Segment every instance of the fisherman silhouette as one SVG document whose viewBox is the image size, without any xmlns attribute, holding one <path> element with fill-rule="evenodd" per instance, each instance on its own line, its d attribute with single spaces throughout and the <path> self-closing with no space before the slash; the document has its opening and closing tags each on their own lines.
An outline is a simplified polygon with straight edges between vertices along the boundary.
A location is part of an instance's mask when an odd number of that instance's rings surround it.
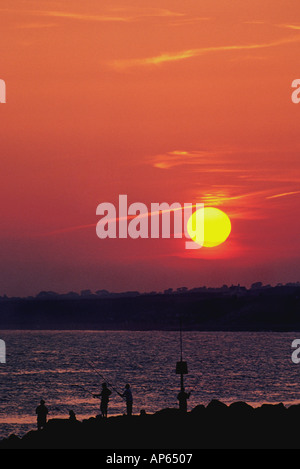
<svg viewBox="0 0 300 469">
<path fill-rule="evenodd" d="M 131 390 L 129 384 L 126 384 L 125 389 L 125 390 L 122 395 L 121 393 L 120 395 L 126 399 L 127 415 L 127 416 L 131 416 L 132 414 L 132 409 L 133 399 Z"/>
<path fill-rule="evenodd" d="M 189 398 L 191 393 L 190 392 L 188 393 L 185 392 L 184 387 L 182 387 L 181 390 L 177 396 L 177 398 L 179 402 L 179 410 L 182 412 L 187 412 L 187 401 Z"/>
<path fill-rule="evenodd" d="M 45 405 L 45 401 L 43 399 L 40 401 L 40 405 L 36 408 L 37 420 L 37 426 L 39 431 L 43 428 L 44 428 L 47 422 L 47 419 L 48 409 Z"/>
<path fill-rule="evenodd" d="M 108 408 L 109 396 L 111 395 L 111 391 L 107 388 L 107 384 L 103 382 L 102 386 L 102 390 L 100 394 L 96 394 L 92 396 L 95 398 L 101 398 L 100 410 L 102 415 L 102 417 L 106 418 L 107 416 Z"/>
<path fill-rule="evenodd" d="M 77 421 L 76 416 L 76 415 L 73 410 L 70 410 L 69 413 L 69 418 L 70 422 L 75 422 Z"/>
</svg>

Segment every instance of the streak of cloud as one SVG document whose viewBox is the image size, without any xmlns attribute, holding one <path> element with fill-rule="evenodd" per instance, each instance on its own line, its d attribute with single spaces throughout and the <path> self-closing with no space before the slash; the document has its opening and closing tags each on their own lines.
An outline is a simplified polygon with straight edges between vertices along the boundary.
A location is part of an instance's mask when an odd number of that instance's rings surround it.
<svg viewBox="0 0 300 469">
<path fill-rule="evenodd" d="M 188 24 L 193 24 L 206 21 L 209 21 L 213 18 L 209 17 L 198 17 L 184 18 L 180 17 L 182 18 L 177 19 L 177 21 L 173 21 L 171 24 L 171 26 L 184 26 Z"/>
<path fill-rule="evenodd" d="M 157 155 L 150 159 L 150 163 L 156 168 L 163 169 L 170 169 L 176 166 L 187 165 L 197 165 L 218 164 L 225 163 L 223 159 L 216 160 L 216 157 L 233 154 L 233 152 L 228 150 L 218 151 L 209 150 L 195 151 L 182 151 L 176 150 L 174 151 L 168 152 L 165 154 L 161 154 Z"/>
<path fill-rule="evenodd" d="M 300 42 L 300 36 L 295 36 L 293 37 L 285 38 L 275 41 L 267 43 L 242 45 L 220 46 L 203 47 L 201 48 L 182 50 L 184 51 L 165 53 L 151 57 L 134 59 L 116 60 L 109 63 L 114 69 L 124 69 L 134 67 L 160 65 L 165 63 L 178 61 L 190 58 L 198 57 L 208 53 L 253 50 L 257 50 L 269 48 L 296 42 Z"/>
<path fill-rule="evenodd" d="M 78 13 L 65 12 L 61 11 L 36 11 L 35 14 L 42 16 L 71 19 L 76 20 L 92 21 L 101 22 L 127 22 L 132 20 L 132 18 L 120 16 L 100 15 L 90 15 Z"/>
<path fill-rule="evenodd" d="M 284 24 L 281 24 L 277 25 L 278 27 L 287 29 L 296 30 L 300 30 L 300 25 Z"/>
<path fill-rule="evenodd" d="M 288 192 L 277 194 L 270 196 L 266 197 L 266 199 L 271 199 L 283 197 L 294 195 L 300 194 L 300 191 L 294 191 L 292 192 Z"/>
<path fill-rule="evenodd" d="M 226 185 L 224 185 L 224 189 L 224 193 L 217 192 L 213 193 L 207 193 L 202 196 L 202 202 L 206 205 L 222 205 L 229 202 L 235 201 L 239 201 L 250 198 L 254 199 L 255 198 L 260 198 L 266 195 L 270 190 L 252 191 L 245 193 L 240 193 L 236 195 L 230 195 L 226 192 Z"/>
<path fill-rule="evenodd" d="M 59 11 L 55 10 L 51 11 L 32 11 L 31 13 L 41 16 L 51 17 L 58 18 L 64 18 L 72 20 L 84 21 L 101 22 L 116 22 L 125 23 L 138 21 L 138 20 L 156 17 L 166 18 L 175 17 L 180 17 L 185 16 L 185 14 L 164 9 L 151 9 L 153 10 L 143 12 L 139 12 L 131 15 L 113 14 L 90 15 L 82 13 L 78 13 L 63 11 Z"/>
<path fill-rule="evenodd" d="M 121 217 L 112 218 L 108 219 L 105 216 L 105 223 L 118 222 L 124 220 L 130 220 L 136 218 L 136 217 L 141 218 L 150 218 L 151 216 L 164 214 L 165 213 L 169 213 L 179 211 L 184 211 L 185 207 L 184 204 L 179 207 L 155 211 L 151 211 L 151 210 L 146 213 L 137 214 L 133 215 L 129 215 Z M 69 227 L 59 229 L 51 231 L 44 233 L 38 234 L 37 237 L 41 237 L 50 236 L 68 233 L 86 229 L 90 228 L 94 228 L 97 226 L 97 222 L 92 224 L 80 225 Z M 190 204 L 190 208 L 197 208 L 198 204 Z M 169 204 L 172 205 L 174 204 Z"/>
</svg>

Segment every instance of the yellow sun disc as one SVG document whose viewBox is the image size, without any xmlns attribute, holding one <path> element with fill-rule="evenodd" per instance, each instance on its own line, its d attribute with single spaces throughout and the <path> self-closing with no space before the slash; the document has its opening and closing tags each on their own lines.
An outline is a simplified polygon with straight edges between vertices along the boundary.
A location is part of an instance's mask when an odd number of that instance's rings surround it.
<svg viewBox="0 0 300 469">
<path fill-rule="evenodd" d="M 204 240 L 201 244 L 205 247 L 212 247 L 217 246 L 223 243 L 228 237 L 231 231 L 231 223 L 229 217 L 222 211 L 216 208 L 210 207 L 205 207 L 197 211 L 203 211 L 202 216 L 202 221 L 204 218 Z M 195 230 L 196 224 L 196 212 L 194 212 L 189 219 L 187 225 L 187 229 L 188 233 L 192 240 L 196 242 L 197 238 Z"/>
</svg>

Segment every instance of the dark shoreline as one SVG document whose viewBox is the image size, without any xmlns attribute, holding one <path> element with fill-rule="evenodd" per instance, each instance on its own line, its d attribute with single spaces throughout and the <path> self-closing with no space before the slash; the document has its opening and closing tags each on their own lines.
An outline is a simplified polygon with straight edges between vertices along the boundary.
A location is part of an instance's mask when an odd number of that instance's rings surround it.
<svg viewBox="0 0 300 469">
<path fill-rule="evenodd" d="M 138 292 L 116 295 L 104 296 L 92 294 L 73 297 L 47 293 L 41 294 L 34 298 L 0 298 L 0 330 L 102 330 L 147 331 L 152 330 L 167 331 L 178 330 L 181 317 L 183 330 L 196 331 L 254 331 L 291 332 L 300 331 L 299 311 L 300 307 L 300 287 L 299 284 L 273 287 L 261 287 L 248 290 L 241 286 L 218 289 L 200 289 L 168 293 L 139 294 Z"/>
<path fill-rule="evenodd" d="M 219 401 L 213 400 L 206 407 L 199 405 L 183 415 L 178 409 L 164 409 L 153 414 L 133 416 L 129 418 L 125 416 L 110 417 L 106 419 L 92 417 L 86 420 L 72 422 L 68 419 L 51 419 L 43 431 L 30 431 L 21 438 L 14 435 L 0 441 L 0 449 L 155 449 L 296 449 L 300 448 L 299 427 L 300 405 L 293 405 L 286 407 L 282 404 L 264 404 L 260 407 L 254 408 L 243 402 L 237 402 L 228 406 Z"/>
</svg>

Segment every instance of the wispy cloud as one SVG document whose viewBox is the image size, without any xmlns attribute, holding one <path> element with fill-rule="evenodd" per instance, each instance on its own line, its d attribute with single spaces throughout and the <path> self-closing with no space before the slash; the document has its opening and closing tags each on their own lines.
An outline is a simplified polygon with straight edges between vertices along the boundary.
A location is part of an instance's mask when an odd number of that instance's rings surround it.
<svg viewBox="0 0 300 469">
<path fill-rule="evenodd" d="M 147 7 L 140 7 L 142 8 L 134 7 L 113 7 L 108 10 L 114 12 L 127 12 L 125 13 L 131 12 L 130 16 L 135 18 L 152 17 L 185 17 L 188 16 L 184 13 L 178 12 L 171 10 L 163 8 Z"/>
<path fill-rule="evenodd" d="M 189 197 L 194 197 L 208 206 L 223 206 L 236 218 L 249 218 L 249 210 L 251 210 L 251 219 L 265 218 L 270 216 L 270 212 L 266 208 L 266 200 L 270 199 L 270 203 L 280 197 L 290 196 L 300 194 L 299 185 L 295 183 L 286 190 L 286 185 L 282 179 L 288 180 L 292 173 L 288 172 L 282 175 L 282 168 L 270 167 L 270 163 L 274 158 L 274 154 L 285 152 L 286 155 L 289 149 L 239 148 L 224 148 L 203 149 L 198 151 L 178 150 L 156 155 L 149 159 L 147 163 L 162 171 L 173 171 L 172 178 L 177 177 L 182 185 L 188 185 L 188 191 Z M 258 169 L 256 161 L 261 161 Z M 293 157 L 294 150 L 291 151 Z"/>
<path fill-rule="evenodd" d="M 251 158 L 254 154 L 265 154 L 267 150 L 255 149 L 244 149 L 236 148 L 232 149 L 224 148 L 218 148 L 214 149 L 207 149 L 190 151 L 178 150 L 168 152 L 156 155 L 151 157 L 147 160 L 147 164 L 151 164 L 153 167 L 164 170 L 168 170 L 180 166 L 195 166 L 194 171 L 204 171 L 208 173 L 212 172 L 225 172 L 240 173 L 241 177 L 249 179 L 256 177 L 255 166 L 251 170 L 249 158 L 249 166 L 245 167 L 242 157 L 246 156 Z"/>
<path fill-rule="evenodd" d="M 263 20 L 251 20 L 247 21 L 244 21 L 243 24 L 247 24 L 260 25 L 265 24 L 267 23 Z"/>
<path fill-rule="evenodd" d="M 184 204 L 178 207 L 174 207 L 166 209 L 162 209 L 157 211 L 153 211 L 151 210 L 146 213 L 142 213 L 133 215 L 130 215 L 108 219 L 105 217 L 103 224 L 112 223 L 118 222 L 124 220 L 128 221 L 134 219 L 137 215 L 139 219 L 144 218 L 149 218 L 155 215 L 161 215 L 165 213 L 170 213 L 179 211 L 181 212 L 185 210 Z M 79 225 L 58 229 L 51 231 L 38 234 L 34 235 L 37 237 L 41 237 L 57 235 L 83 230 L 97 227 L 97 222 L 92 224 Z M 190 208 L 196 209 L 199 206 L 196 204 L 190 204 Z"/>
<path fill-rule="evenodd" d="M 282 23 L 284 24 L 273 23 L 265 21 L 259 20 L 254 20 L 252 21 L 247 21 L 243 22 L 244 24 L 259 25 L 267 25 L 271 27 L 281 28 L 285 29 L 296 30 L 300 30 L 300 25 L 298 24 L 288 24 Z"/>
<path fill-rule="evenodd" d="M 245 199 L 247 198 L 260 197 L 265 194 L 266 191 L 255 191 L 244 193 L 240 193 L 236 195 L 229 195 L 228 189 L 227 191 L 226 189 L 226 185 L 224 185 L 224 190 L 221 192 L 216 191 L 213 193 L 209 193 L 207 192 L 202 198 L 202 202 L 206 205 L 211 205 L 215 204 L 218 205 L 223 204 L 230 201 L 235 201 Z"/>
<path fill-rule="evenodd" d="M 174 26 L 184 26 L 189 24 L 193 24 L 201 22 L 213 20 L 212 19 L 211 17 L 190 17 L 182 18 L 182 17 L 173 22 L 172 20 L 171 25 Z"/>
<path fill-rule="evenodd" d="M 132 20 L 132 18 L 123 16 L 100 15 L 89 15 L 85 14 L 68 12 L 58 11 L 36 11 L 32 13 L 42 16 L 60 18 L 64 18 L 74 20 L 92 21 L 99 22 L 127 22 Z"/>
<path fill-rule="evenodd" d="M 289 29 L 294 30 L 300 30 L 300 25 L 286 24 L 277 24 L 279 25 L 275 25 L 281 28 Z"/>
<path fill-rule="evenodd" d="M 294 195 L 300 194 L 300 191 L 292 191 L 294 192 L 289 192 L 281 193 L 266 197 L 266 199 L 271 199 L 283 197 Z"/>
<path fill-rule="evenodd" d="M 259 43 L 244 45 L 214 46 L 183 50 L 178 52 L 168 52 L 156 56 L 143 58 L 119 60 L 115 60 L 109 64 L 116 69 L 123 69 L 131 67 L 147 66 L 156 65 L 160 65 L 165 63 L 178 61 L 201 56 L 208 53 L 237 51 L 254 50 L 264 49 L 274 47 L 291 43 L 300 42 L 300 35 L 297 36 L 279 39 L 278 40 L 266 43 Z"/>
<path fill-rule="evenodd" d="M 175 12 L 165 9 L 153 9 L 155 8 L 146 10 L 134 12 L 130 15 L 127 14 L 127 12 L 123 14 L 121 9 L 116 9 L 111 13 L 100 14 L 91 15 L 83 13 L 79 13 L 55 10 L 53 11 L 45 10 L 47 11 L 32 11 L 33 14 L 40 16 L 52 17 L 59 18 L 63 18 L 71 20 L 99 22 L 118 22 L 125 23 L 137 21 L 143 19 L 151 18 L 156 17 L 166 18 L 175 17 L 181 17 L 186 15 L 182 13 Z"/>
<path fill-rule="evenodd" d="M 210 150 L 190 151 L 174 150 L 176 151 L 171 151 L 164 154 L 155 155 L 154 157 L 150 158 L 150 164 L 157 168 L 162 169 L 170 169 L 176 166 L 187 165 L 196 165 L 198 166 L 212 164 L 222 163 L 225 161 L 222 159 L 216 160 L 217 156 L 218 157 L 232 154 L 232 151 L 214 151 Z"/>
</svg>

